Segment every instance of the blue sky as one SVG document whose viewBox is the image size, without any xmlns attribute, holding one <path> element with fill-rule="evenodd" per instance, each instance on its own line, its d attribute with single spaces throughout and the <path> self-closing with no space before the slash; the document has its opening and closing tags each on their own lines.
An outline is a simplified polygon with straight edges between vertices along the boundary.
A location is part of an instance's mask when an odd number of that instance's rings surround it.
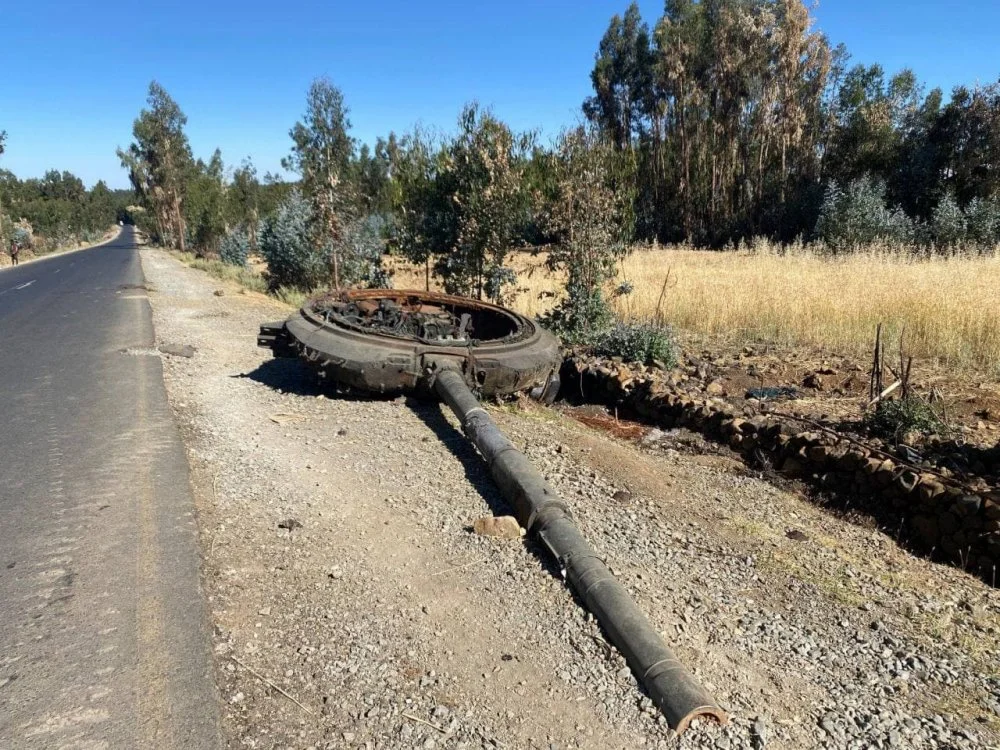
<svg viewBox="0 0 1000 750">
<path fill-rule="evenodd" d="M 39 175 L 49 168 L 70 169 L 90 184 L 102 178 L 117 188 L 128 184 L 113 151 L 129 142 L 132 119 L 143 105 L 149 80 L 159 79 L 189 116 L 188 131 L 195 154 L 207 157 L 217 145 L 229 165 L 251 155 L 261 172 L 277 171 L 288 146 L 287 132 L 302 111 L 305 92 L 313 77 L 327 75 L 344 91 L 357 137 L 372 142 L 376 135 L 407 129 L 416 123 L 450 130 L 462 103 L 477 98 L 518 129 L 540 128 L 546 138 L 579 117 L 579 105 L 587 94 L 594 52 L 612 14 L 625 10 L 625 1 L 589 0 L 423 1 L 229 2 L 178 0 L 167 3 L 9 1 L 0 16 L 5 41 L 0 47 L 0 128 L 8 131 L 8 149 L 0 164 L 22 177 Z M 956 4 L 927 0 L 827 0 L 815 9 L 818 26 L 834 43 L 845 42 L 855 62 L 880 62 L 889 72 L 910 65 L 922 82 L 948 90 L 958 83 L 991 82 L 1000 77 L 1000 1 L 968 0 Z M 651 25 L 661 13 L 662 2 L 644 0 L 639 5 Z"/>
</svg>

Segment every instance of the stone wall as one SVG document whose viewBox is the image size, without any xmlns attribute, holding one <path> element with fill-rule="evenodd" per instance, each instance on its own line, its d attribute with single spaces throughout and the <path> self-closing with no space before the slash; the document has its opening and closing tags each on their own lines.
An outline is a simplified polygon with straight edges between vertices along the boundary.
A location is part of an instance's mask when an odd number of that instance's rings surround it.
<svg viewBox="0 0 1000 750">
<path fill-rule="evenodd" d="M 787 476 L 800 479 L 824 490 L 855 498 L 864 509 L 877 517 L 895 516 L 903 520 L 904 541 L 913 548 L 977 574 L 996 586 L 1000 565 L 1000 491 L 980 480 L 950 478 L 925 467 L 915 466 L 874 447 L 832 432 L 809 427 L 783 417 L 767 415 L 748 417 L 725 401 L 679 391 L 663 379 L 614 364 L 571 356 L 566 361 L 562 372 L 564 388 L 575 397 L 614 406 L 658 426 L 689 428 L 728 445 L 755 464 L 766 464 Z"/>
</svg>

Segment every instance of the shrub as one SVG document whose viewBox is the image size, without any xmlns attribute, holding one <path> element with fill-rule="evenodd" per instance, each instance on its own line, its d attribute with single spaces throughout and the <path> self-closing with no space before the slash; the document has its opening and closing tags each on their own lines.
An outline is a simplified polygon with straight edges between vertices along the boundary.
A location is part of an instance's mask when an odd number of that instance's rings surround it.
<svg viewBox="0 0 1000 750">
<path fill-rule="evenodd" d="M 484 289 L 488 298 L 501 305 L 508 303 L 509 299 L 506 290 L 513 286 L 518 280 L 517 274 L 514 270 L 504 266 L 498 265 L 493 265 L 488 268 L 485 275 L 485 280 Z"/>
<path fill-rule="evenodd" d="M 593 339 L 595 331 L 605 330 L 612 320 L 612 314 L 601 290 L 595 287 L 588 287 L 573 279 L 567 285 L 567 296 L 557 305 L 538 318 L 539 322 L 545 327 L 557 334 L 567 343 L 583 343 Z"/>
<path fill-rule="evenodd" d="M 1000 240 L 1000 203 L 996 198 L 992 198 L 984 200 L 977 197 L 971 200 L 965 209 L 966 223 L 968 239 L 983 250 L 990 250 L 995 247 Z"/>
<path fill-rule="evenodd" d="M 615 261 L 626 253 L 625 241 L 633 225 L 627 192 L 616 184 L 616 159 L 613 150 L 593 133 L 582 128 L 563 133 L 557 146 L 554 194 L 545 223 L 547 231 L 556 240 L 550 250 L 548 263 L 551 268 L 565 270 L 567 274 L 566 297 L 548 317 L 546 323 L 569 340 L 584 340 L 607 326 L 612 316 L 603 289 L 614 276 Z M 627 294 L 623 287 L 618 287 L 621 294 Z"/>
<path fill-rule="evenodd" d="M 953 193 L 947 192 L 942 197 L 933 211 L 931 221 L 931 229 L 934 241 L 940 247 L 952 247 L 961 243 L 966 239 L 967 227 L 966 217 L 955 198 Z"/>
<path fill-rule="evenodd" d="M 29 230 L 19 226 L 14 229 L 12 235 L 12 240 L 17 243 L 23 248 L 28 249 L 33 246 L 33 238 Z"/>
<path fill-rule="evenodd" d="M 845 191 L 833 180 L 827 187 L 816 228 L 816 234 L 836 251 L 848 249 L 880 241 L 904 243 L 914 240 L 914 224 L 899 207 L 891 209 L 886 205 L 885 197 L 886 187 L 883 181 L 864 176 L 850 182 Z"/>
<path fill-rule="evenodd" d="M 343 285 L 362 284 L 370 288 L 387 288 L 391 286 L 391 276 L 383 265 L 382 260 L 385 253 L 385 220 L 379 215 L 373 214 L 366 217 L 349 221 L 345 224 L 342 235 L 337 244 L 341 261 L 340 274 Z"/>
<path fill-rule="evenodd" d="M 222 262 L 233 266 L 242 267 L 246 267 L 249 253 L 249 237 L 244 227 L 238 227 L 227 234 L 220 243 L 220 258 Z"/>
<path fill-rule="evenodd" d="M 262 221 L 258 234 L 260 250 L 268 265 L 270 286 L 273 290 L 283 286 L 292 286 L 304 289 L 314 289 L 329 282 L 331 269 L 329 248 L 316 249 L 310 239 L 309 226 L 312 214 L 310 205 L 298 190 L 293 190 L 272 216 Z"/>
<path fill-rule="evenodd" d="M 875 410 L 865 415 L 864 424 L 873 435 L 894 441 L 909 432 L 918 432 L 926 435 L 940 430 L 944 425 L 927 402 L 915 397 L 880 402 Z"/>
<path fill-rule="evenodd" d="M 593 337 L 592 344 L 594 352 L 597 356 L 620 357 L 627 362 L 636 362 L 644 364 L 654 361 L 658 361 L 668 368 L 675 366 L 677 362 L 672 333 L 670 328 L 653 323 L 620 322 Z"/>
</svg>

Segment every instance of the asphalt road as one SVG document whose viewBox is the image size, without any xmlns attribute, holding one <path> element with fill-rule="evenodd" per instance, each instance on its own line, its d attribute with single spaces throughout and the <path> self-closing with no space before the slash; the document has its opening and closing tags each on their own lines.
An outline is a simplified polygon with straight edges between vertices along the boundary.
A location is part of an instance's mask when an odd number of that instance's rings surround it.
<svg viewBox="0 0 1000 750">
<path fill-rule="evenodd" d="M 126 227 L 119 238 L 99 247 L 24 264 L 0 272 L 0 748 L 208 748 L 220 746 L 217 697 L 211 672 L 209 632 L 199 582 L 197 537 L 186 457 L 168 406 L 144 282 L 131 228 Z"/>
</svg>

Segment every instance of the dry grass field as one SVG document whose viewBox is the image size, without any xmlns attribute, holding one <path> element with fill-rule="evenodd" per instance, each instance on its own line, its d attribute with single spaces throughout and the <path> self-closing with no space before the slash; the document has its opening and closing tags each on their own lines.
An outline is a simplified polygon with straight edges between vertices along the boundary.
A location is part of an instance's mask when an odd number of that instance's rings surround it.
<svg viewBox="0 0 1000 750">
<path fill-rule="evenodd" d="M 905 349 L 911 356 L 952 368 L 994 374 L 1000 373 L 1000 255 L 985 256 L 959 252 L 949 256 L 925 258 L 899 248 L 875 247 L 861 253 L 838 256 L 824 255 L 808 245 L 781 249 L 763 242 L 736 251 L 716 252 L 681 246 L 638 247 L 619 264 L 617 282 L 630 281 L 634 291 L 614 299 L 615 311 L 624 318 L 641 320 L 658 317 L 683 332 L 731 344 L 750 343 L 817 347 L 845 355 L 860 356 L 870 351 L 876 325 L 882 321 L 893 341 L 905 326 Z M 563 279 L 545 269 L 545 254 L 518 253 L 512 263 L 520 277 L 511 305 L 525 314 L 538 315 L 554 304 Z M 423 288 L 423 272 L 396 261 L 394 283 L 397 288 Z"/>
</svg>

